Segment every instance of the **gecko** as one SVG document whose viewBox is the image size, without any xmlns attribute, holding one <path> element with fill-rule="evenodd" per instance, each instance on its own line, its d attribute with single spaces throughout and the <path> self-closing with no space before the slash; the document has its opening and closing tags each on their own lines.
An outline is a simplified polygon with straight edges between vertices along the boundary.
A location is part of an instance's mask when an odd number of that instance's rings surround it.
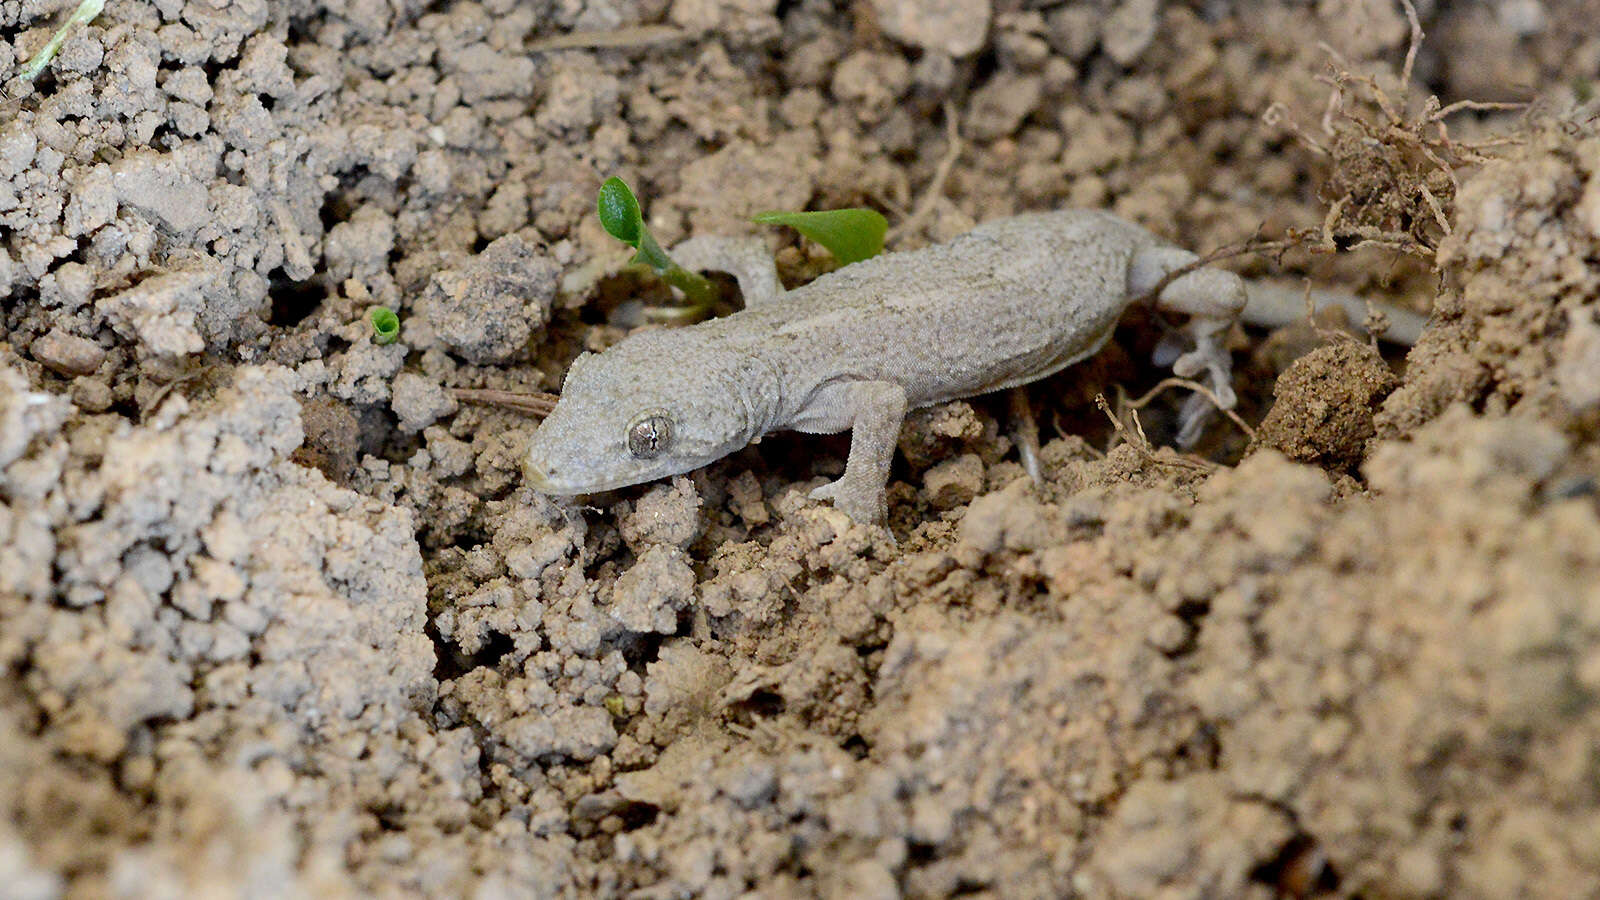
<svg viewBox="0 0 1600 900">
<path fill-rule="evenodd" d="M 1129 306 L 1199 257 L 1105 211 L 1061 210 L 989 221 L 946 243 L 878 256 L 842 267 L 793 290 L 782 289 L 771 253 L 759 238 L 691 237 L 672 250 L 684 268 L 730 273 L 742 291 L 746 307 L 730 315 L 687 327 L 637 331 L 601 353 L 582 353 L 569 367 L 557 404 L 532 437 L 524 471 L 529 486 L 556 497 L 596 493 L 695 470 L 782 429 L 814 434 L 852 432 L 844 473 L 810 493 L 860 522 L 882 523 L 889 470 L 904 417 L 909 410 L 1022 385 L 1049 376 L 1100 351 Z M 1192 441 L 1214 408 L 1235 405 L 1225 333 L 1240 316 L 1271 324 L 1305 301 L 1296 290 L 1251 284 L 1221 268 L 1202 266 L 1170 280 L 1153 300 L 1157 310 L 1186 317 L 1176 336 L 1157 349 L 1157 360 L 1181 377 L 1202 379 L 1213 396 L 1192 395 L 1179 413 L 1179 442 Z M 1420 322 L 1404 321 L 1401 329 L 1419 329 Z M 1334 297 L 1348 307 L 1361 301 Z"/>
</svg>

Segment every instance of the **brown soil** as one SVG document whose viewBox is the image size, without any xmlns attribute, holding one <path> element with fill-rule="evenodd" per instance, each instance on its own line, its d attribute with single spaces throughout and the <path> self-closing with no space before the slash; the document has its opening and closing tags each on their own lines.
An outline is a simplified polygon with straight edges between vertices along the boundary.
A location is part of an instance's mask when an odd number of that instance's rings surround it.
<svg viewBox="0 0 1600 900">
<path fill-rule="evenodd" d="M 1403 4 L 1382 0 L 1181 4 L 1154 0 L 859 0 L 451 1 L 112 0 L 32 84 L 8 76 L 0 112 L 0 701 L 0 896 L 24 898 L 137 896 L 944 897 L 1600 896 L 1600 136 L 1594 0 L 1420 3 L 1425 39 L 1409 87 L 1398 82 L 1411 33 Z M 1433 313 L 1416 349 L 1387 358 L 1322 326 L 1238 333 L 1241 409 L 1257 440 L 1219 419 L 1198 458 L 1165 448 L 1180 391 L 1139 410 L 1149 442 L 1120 438 L 1093 398 L 1153 386 L 1160 322 L 1134 316 L 1100 357 L 1030 389 L 1044 430 L 1045 484 L 1033 486 L 1017 461 L 1002 398 L 950 404 L 912 417 L 889 492 L 893 541 L 805 495 L 843 465 L 844 440 L 779 435 L 689 476 L 566 504 L 529 492 L 520 478 L 532 417 L 456 401 L 449 389 L 554 390 L 575 353 L 615 342 L 663 292 L 631 275 L 592 215 L 596 186 L 613 173 L 635 185 L 659 239 L 744 229 L 752 211 L 865 204 L 885 210 L 906 249 L 1019 210 L 1104 207 L 1198 251 L 1322 227 L 1337 196 L 1361 194 L 1327 243 L 1347 250 L 1372 228 L 1417 246 L 1231 259 L 1244 274 L 1296 274 Z M 75 1 L 0 0 L 7 73 L 43 45 Z M 1428 98 L 1537 101 L 1532 111 L 1463 111 L 1449 119 L 1451 141 L 1514 140 L 1434 166 Z M 1408 118 L 1394 131 L 1355 88 L 1340 100 L 1352 118 L 1324 118 L 1333 70 L 1372 78 Z M 773 234 L 786 278 L 815 274 L 820 253 Z M 401 313 L 401 341 L 375 345 L 365 314 L 376 304 Z M 960 153 L 940 182 L 953 116 Z"/>
</svg>

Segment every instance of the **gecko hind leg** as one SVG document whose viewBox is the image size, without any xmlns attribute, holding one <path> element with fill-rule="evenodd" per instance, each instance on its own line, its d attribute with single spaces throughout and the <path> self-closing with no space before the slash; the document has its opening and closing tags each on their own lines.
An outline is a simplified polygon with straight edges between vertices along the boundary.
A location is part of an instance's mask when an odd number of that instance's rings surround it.
<svg viewBox="0 0 1600 900">
<path fill-rule="evenodd" d="M 1194 379 L 1204 375 L 1202 382 L 1213 393 L 1211 398 L 1200 392 L 1193 392 L 1185 400 L 1179 410 L 1176 443 L 1183 448 L 1194 446 L 1218 409 L 1232 409 L 1238 400 L 1232 386 L 1231 357 L 1223 343 L 1231 322 L 1206 319 L 1194 319 L 1183 328 L 1192 336 L 1194 348 L 1178 357 L 1172 364 L 1172 370 L 1178 377 Z"/>
<path fill-rule="evenodd" d="M 1174 374 L 1184 378 L 1199 378 L 1216 400 L 1197 393 L 1187 399 L 1180 410 L 1177 443 L 1185 447 L 1195 444 L 1217 408 L 1231 409 L 1237 401 L 1232 385 L 1231 356 L 1224 344 L 1226 334 L 1246 305 L 1245 283 L 1234 273 L 1204 266 L 1174 280 L 1164 288 L 1155 303 L 1159 309 L 1189 316 L 1189 320 L 1180 330 L 1187 339 L 1181 343 L 1189 348 L 1180 353 L 1180 343 L 1164 340 L 1155 353 L 1158 364 L 1171 363 Z M 1147 248 L 1136 255 L 1130 266 L 1129 281 L 1130 291 L 1141 292 L 1151 289 L 1165 274 L 1198 259 L 1193 253 L 1168 246 Z"/>
</svg>

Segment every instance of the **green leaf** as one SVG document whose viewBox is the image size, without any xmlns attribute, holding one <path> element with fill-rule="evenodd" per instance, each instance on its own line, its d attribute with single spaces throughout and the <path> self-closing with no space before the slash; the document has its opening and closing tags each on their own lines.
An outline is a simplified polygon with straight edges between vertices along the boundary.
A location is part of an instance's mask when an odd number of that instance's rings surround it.
<svg viewBox="0 0 1600 900">
<path fill-rule="evenodd" d="M 884 217 L 875 210 L 864 208 L 850 208 L 833 210 L 806 212 L 768 212 L 755 216 L 753 221 L 763 224 L 789 226 L 829 250 L 841 264 L 846 265 L 870 258 L 882 252 L 888 224 Z"/>
<path fill-rule="evenodd" d="M 601 185 L 598 194 L 597 207 L 600 220 L 607 233 L 630 246 L 639 247 L 642 235 L 646 233 L 639 204 L 634 194 L 626 183 L 618 177 L 612 176 Z"/>
<path fill-rule="evenodd" d="M 369 310 L 369 320 L 373 329 L 373 341 L 381 346 L 393 343 L 397 340 L 400 328 L 400 320 L 395 312 L 385 307 L 375 306 Z"/>
</svg>

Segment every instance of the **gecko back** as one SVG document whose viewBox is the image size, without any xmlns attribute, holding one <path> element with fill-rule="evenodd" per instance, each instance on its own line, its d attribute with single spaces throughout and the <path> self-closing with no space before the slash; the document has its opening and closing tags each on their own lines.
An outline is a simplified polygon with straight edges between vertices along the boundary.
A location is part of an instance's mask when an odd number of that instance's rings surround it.
<svg viewBox="0 0 1600 900">
<path fill-rule="evenodd" d="M 1093 211 L 1066 211 L 1019 216 L 983 225 L 945 244 L 882 256 L 840 269 L 792 292 L 770 310 L 772 333 L 810 355 L 805 363 L 823 380 L 895 381 L 905 387 L 910 405 L 921 406 L 996 390 L 1044 377 L 1096 352 L 1110 334 L 1127 303 L 1129 260 L 1137 247 L 1154 241 L 1147 233 L 1110 215 Z"/>
</svg>

